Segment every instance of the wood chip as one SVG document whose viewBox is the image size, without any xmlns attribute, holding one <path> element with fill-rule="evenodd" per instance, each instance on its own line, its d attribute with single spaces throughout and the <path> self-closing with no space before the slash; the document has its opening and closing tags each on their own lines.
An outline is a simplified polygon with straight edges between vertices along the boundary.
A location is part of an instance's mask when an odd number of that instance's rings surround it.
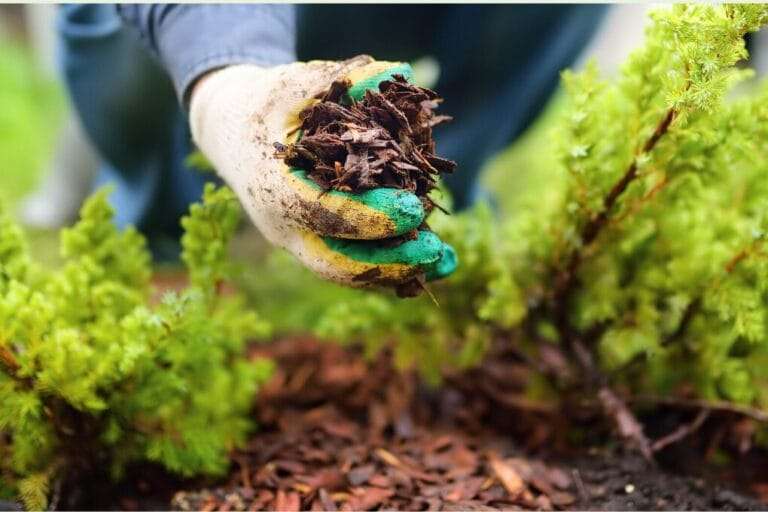
<svg viewBox="0 0 768 512">
<path fill-rule="evenodd" d="M 331 512 L 338 510 L 335 503 L 331 497 L 325 489 L 321 488 L 318 493 L 320 501 L 324 510 Z"/>
<path fill-rule="evenodd" d="M 499 480 L 513 500 L 519 497 L 526 488 L 525 483 L 515 469 L 510 465 L 506 463 L 494 452 L 490 452 L 488 455 L 489 464 L 494 474 Z"/>
<path fill-rule="evenodd" d="M 293 512 L 297 512 L 301 509 L 299 493 L 294 492 L 286 492 L 282 490 L 279 490 L 273 504 L 273 508 L 278 511 Z"/>
<path fill-rule="evenodd" d="M 371 464 L 367 464 L 354 469 L 350 471 L 347 475 L 347 479 L 351 485 L 358 486 L 367 483 L 369 479 L 373 476 L 376 470 L 375 465 Z"/>
</svg>

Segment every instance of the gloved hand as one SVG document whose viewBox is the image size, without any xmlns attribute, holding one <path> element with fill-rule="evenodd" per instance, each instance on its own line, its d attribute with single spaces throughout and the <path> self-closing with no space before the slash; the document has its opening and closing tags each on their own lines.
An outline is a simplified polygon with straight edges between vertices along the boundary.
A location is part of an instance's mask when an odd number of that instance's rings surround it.
<svg viewBox="0 0 768 512">
<path fill-rule="evenodd" d="M 238 196 L 252 220 L 269 241 L 292 252 L 302 263 L 324 278 L 351 286 L 396 285 L 409 280 L 421 271 L 429 280 L 449 275 L 456 267 L 455 251 L 430 231 L 420 231 L 418 238 L 394 247 L 379 240 L 411 232 L 422 223 L 425 213 L 420 201 L 413 193 L 389 188 L 379 188 L 356 194 L 334 191 L 325 193 L 300 170 L 291 169 L 275 155 L 274 142 L 295 142 L 300 124 L 299 113 L 335 80 L 346 76 L 353 84 L 348 93 L 359 100 L 366 90 L 395 74 L 410 76 L 411 70 L 407 64 L 375 61 L 365 55 L 342 62 L 316 61 L 265 68 L 252 65 L 237 65 L 214 71 L 202 78 L 192 92 L 190 108 L 191 129 L 195 142 Z"/>
</svg>

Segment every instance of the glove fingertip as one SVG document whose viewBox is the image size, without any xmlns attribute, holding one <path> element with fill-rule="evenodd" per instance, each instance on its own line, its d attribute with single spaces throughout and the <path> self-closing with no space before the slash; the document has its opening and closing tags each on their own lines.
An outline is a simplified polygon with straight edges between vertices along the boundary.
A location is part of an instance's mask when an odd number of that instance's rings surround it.
<svg viewBox="0 0 768 512">
<path fill-rule="evenodd" d="M 362 100 L 367 90 L 378 90 L 379 85 L 382 81 L 392 79 L 394 75 L 401 75 L 410 82 L 413 78 L 413 70 L 409 63 L 393 63 L 382 71 L 375 72 L 367 76 L 363 73 L 367 71 L 366 67 L 359 68 L 349 75 L 352 85 L 348 91 L 349 96 L 356 101 Z"/>
<path fill-rule="evenodd" d="M 429 231 L 419 231 L 418 238 L 414 240 L 410 240 L 396 246 L 382 246 L 381 240 L 347 240 L 329 237 L 322 237 L 328 248 L 353 260 L 373 265 L 386 264 L 399 264 L 414 267 L 425 268 L 438 262 L 443 255 L 444 245 L 437 235 Z"/>
<path fill-rule="evenodd" d="M 458 256 L 453 247 L 448 244 L 443 243 L 443 250 L 442 257 L 433 265 L 428 269 L 425 276 L 428 281 L 432 281 L 446 277 L 453 273 L 456 269 L 458 265 Z"/>
</svg>

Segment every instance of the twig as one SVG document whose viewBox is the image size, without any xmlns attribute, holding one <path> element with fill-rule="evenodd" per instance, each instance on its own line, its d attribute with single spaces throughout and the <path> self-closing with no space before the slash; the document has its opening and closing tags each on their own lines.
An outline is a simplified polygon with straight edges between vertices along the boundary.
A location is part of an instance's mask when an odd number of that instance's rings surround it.
<svg viewBox="0 0 768 512">
<path fill-rule="evenodd" d="M 53 511 L 57 510 L 60 500 L 61 496 L 62 484 L 62 477 L 54 477 L 51 494 L 47 510 L 49 511 Z"/>
<path fill-rule="evenodd" d="M 744 260 L 748 256 L 749 252 L 747 249 L 742 249 L 726 264 L 725 269 L 726 273 L 732 273 L 734 269 L 740 261 Z"/>
<path fill-rule="evenodd" d="M 756 253 L 760 255 L 757 251 L 760 245 L 763 241 L 763 239 L 756 239 L 750 244 L 742 249 L 731 258 L 726 264 L 724 269 L 727 274 L 729 274 L 733 272 L 738 264 L 749 257 Z"/>
<path fill-rule="evenodd" d="M 576 485 L 577 490 L 582 502 L 586 503 L 588 501 L 589 497 L 582 478 L 578 469 L 573 469 L 572 471 L 573 479 Z"/>
<path fill-rule="evenodd" d="M 643 432 L 643 427 L 626 404 L 611 388 L 606 385 L 601 388 L 598 392 L 598 397 L 603 407 L 605 414 L 614 419 L 620 435 L 625 439 L 630 441 L 635 444 L 637 448 L 646 460 L 653 461 L 653 451 L 650 442 Z"/>
<path fill-rule="evenodd" d="M 575 357 L 590 388 L 597 390 L 597 397 L 605 416 L 612 419 L 621 437 L 633 443 L 647 461 L 653 462 L 653 454 L 649 440 L 643 431 L 643 427 L 621 397 L 609 386 L 608 379 L 599 369 L 595 363 L 592 353 L 579 339 L 571 339 L 570 345 L 572 353 Z"/>
<path fill-rule="evenodd" d="M 664 177 L 656 183 L 643 197 L 638 200 L 623 214 L 612 220 L 612 223 L 619 223 L 640 210 L 644 204 L 648 203 L 652 199 L 670 183 L 666 176 Z"/>
<path fill-rule="evenodd" d="M 691 301 L 683 312 L 681 319 L 675 331 L 665 338 L 661 343 L 662 346 L 667 346 L 681 339 L 685 334 L 690 324 L 701 306 L 701 297 L 697 297 Z"/>
<path fill-rule="evenodd" d="M 248 463 L 244 455 L 240 455 L 238 456 L 234 456 L 233 458 L 238 465 L 240 469 L 240 478 L 242 487 L 248 489 L 253 489 Z"/>
<path fill-rule="evenodd" d="M 440 308 L 440 304 L 437 298 L 433 293 L 427 286 L 426 283 L 421 281 L 422 280 L 417 279 L 417 281 L 421 287 L 427 294 L 431 299 L 434 304 L 439 308 Z"/>
<path fill-rule="evenodd" d="M 14 377 L 19 369 L 19 365 L 15 357 L 11 351 L 5 346 L 0 346 L 0 361 L 5 367 L 7 373 Z"/>
<path fill-rule="evenodd" d="M 636 155 L 623 175 L 613 186 L 603 200 L 603 209 L 589 220 L 581 230 L 579 246 L 571 252 L 566 264 L 556 277 L 555 282 L 554 300 L 556 305 L 560 303 L 570 295 L 574 282 L 575 276 L 583 258 L 583 248 L 589 245 L 595 240 L 607 223 L 609 214 L 619 198 L 636 178 L 639 157 L 652 151 L 663 135 L 667 133 L 670 125 L 677 115 L 675 110 L 670 108 L 651 136 L 645 143 L 640 152 Z"/>
<path fill-rule="evenodd" d="M 703 424 L 711 414 L 711 409 L 701 409 L 692 422 L 681 425 L 671 433 L 658 439 L 652 444 L 651 448 L 654 453 L 661 450 L 672 444 L 676 443 L 696 432 Z"/>
</svg>

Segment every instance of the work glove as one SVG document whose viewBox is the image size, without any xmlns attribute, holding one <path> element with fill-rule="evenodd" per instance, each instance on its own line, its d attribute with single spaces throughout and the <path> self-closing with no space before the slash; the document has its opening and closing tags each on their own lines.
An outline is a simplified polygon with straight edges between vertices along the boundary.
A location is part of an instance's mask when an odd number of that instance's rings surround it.
<svg viewBox="0 0 768 512">
<path fill-rule="evenodd" d="M 365 92 L 397 73 L 409 78 L 413 72 L 407 64 L 375 61 L 366 55 L 341 62 L 316 61 L 265 68 L 253 65 L 236 65 L 208 73 L 195 85 L 190 102 L 190 122 L 194 141 L 239 198 L 250 217 L 268 241 L 288 250 L 306 266 L 323 278 L 350 286 L 397 286 L 423 273 L 428 280 L 444 277 L 456 269 L 455 251 L 430 231 L 419 231 L 417 238 L 398 245 L 380 240 L 412 232 L 423 223 L 425 212 L 420 199 L 408 191 L 389 188 L 379 188 L 356 194 L 337 191 L 324 192 L 300 170 L 291 168 L 275 155 L 274 143 L 290 144 L 299 138 L 299 113 L 308 106 L 336 80 L 345 77 L 351 81 L 350 96 L 360 100 Z"/>
</svg>

